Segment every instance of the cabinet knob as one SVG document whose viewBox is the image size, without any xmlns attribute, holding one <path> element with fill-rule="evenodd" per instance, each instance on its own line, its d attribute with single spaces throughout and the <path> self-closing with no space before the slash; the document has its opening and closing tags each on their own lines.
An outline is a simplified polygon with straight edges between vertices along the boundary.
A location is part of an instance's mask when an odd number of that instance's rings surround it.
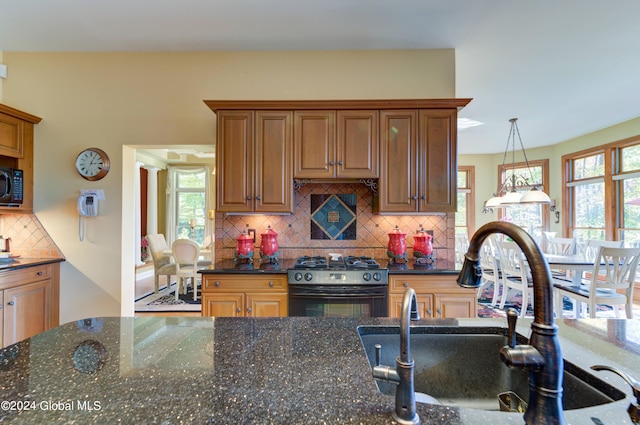
<svg viewBox="0 0 640 425">
<path fill-rule="evenodd" d="M 334 161 L 330 161 L 329 164 L 331 166 L 335 165 L 334 164 Z"/>
<path fill-rule="evenodd" d="M 11 306 L 15 305 L 15 301 L 10 301 L 7 303 L 10 307 Z"/>
<path fill-rule="evenodd" d="M 220 282 L 219 281 L 215 281 L 214 284 L 215 287 L 219 287 L 220 286 Z"/>
<path fill-rule="evenodd" d="M 432 315 L 432 310 L 430 309 L 427 310 L 427 314 L 430 318 Z"/>
<path fill-rule="evenodd" d="M 242 312 L 241 308 L 238 307 L 236 311 L 238 312 L 236 313 L 241 313 Z"/>
<path fill-rule="evenodd" d="M 424 195 L 423 195 L 419 198 L 422 200 L 426 200 L 426 196 Z"/>
<path fill-rule="evenodd" d="M 442 314 L 442 311 L 439 307 L 436 311 L 439 316 L 443 315 Z"/>
<path fill-rule="evenodd" d="M 341 160 L 336 163 L 340 166 L 344 165 L 343 164 L 343 161 Z"/>
<path fill-rule="evenodd" d="M 417 195 L 415 195 L 410 198 L 413 200 L 417 200 L 418 199 Z"/>
<path fill-rule="evenodd" d="M 261 196 L 258 195 L 254 198 L 257 200 L 261 200 Z"/>
<path fill-rule="evenodd" d="M 273 287 L 274 286 L 274 282 L 272 281 L 270 281 L 269 284 L 270 287 Z"/>
<path fill-rule="evenodd" d="M 252 311 L 251 307 L 248 307 L 247 309 L 247 313 L 251 313 Z"/>
<path fill-rule="evenodd" d="M 408 282 L 404 282 L 403 285 L 405 288 L 409 287 L 409 286 Z"/>
<path fill-rule="evenodd" d="M 42 276 L 43 274 L 43 272 L 42 271 L 38 271 L 37 274 L 38 276 Z"/>
<path fill-rule="evenodd" d="M 251 200 L 251 196 L 246 196 L 246 200 Z"/>
</svg>

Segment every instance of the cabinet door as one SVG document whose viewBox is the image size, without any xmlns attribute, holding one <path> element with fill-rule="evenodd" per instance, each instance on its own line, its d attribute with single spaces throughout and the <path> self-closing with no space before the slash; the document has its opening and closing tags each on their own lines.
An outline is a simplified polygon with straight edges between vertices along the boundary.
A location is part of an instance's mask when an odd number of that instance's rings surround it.
<svg viewBox="0 0 640 425">
<path fill-rule="evenodd" d="M 434 109 L 432 110 L 420 110 L 419 123 L 420 128 L 419 133 L 419 211 L 424 212 L 455 212 L 457 202 L 457 175 L 456 124 L 457 111 L 452 109 Z"/>
<path fill-rule="evenodd" d="M 433 317 L 433 295 L 425 293 L 416 293 L 417 297 L 417 308 L 421 319 Z M 402 309 L 403 295 L 395 294 L 391 294 L 389 297 L 389 317 L 394 318 L 400 318 Z"/>
<path fill-rule="evenodd" d="M 436 318 L 473 318 L 477 317 L 477 310 L 476 297 L 471 295 L 461 294 L 435 294 L 435 302 Z"/>
<path fill-rule="evenodd" d="M 375 208 L 376 212 L 417 212 L 417 176 L 416 172 L 418 159 L 416 153 L 417 131 L 417 123 L 418 115 L 416 110 L 380 111 L 380 134 L 380 177 L 379 198 Z"/>
<path fill-rule="evenodd" d="M 294 178 L 330 178 L 335 176 L 335 111 L 319 110 L 321 111 L 294 111 Z"/>
<path fill-rule="evenodd" d="M 255 186 L 254 195 L 255 199 L 254 208 L 255 212 L 293 212 L 292 145 L 292 127 L 293 113 L 289 111 L 255 111 Z"/>
<path fill-rule="evenodd" d="M 244 301 L 245 297 L 244 293 L 220 293 L 212 294 L 202 293 L 202 316 L 229 317 L 245 317 L 245 306 Z"/>
<path fill-rule="evenodd" d="M 353 178 L 379 178 L 379 166 L 378 111 L 374 110 L 342 110 L 337 112 L 337 132 L 336 177 Z"/>
<path fill-rule="evenodd" d="M 24 126 L 25 124 L 23 120 L 4 114 L 0 114 L 0 155 L 2 155 L 17 158 L 22 158 L 24 154 Z"/>
<path fill-rule="evenodd" d="M 27 284 L 4 291 L 4 329 L 3 342 L 5 346 L 12 344 L 30 337 L 49 329 L 50 325 L 50 300 L 51 296 L 50 292 L 51 284 L 51 280 L 44 280 L 38 282 Z"/>
<path fill-rule="evenodd" d="M 246 313 L 247 317 L 288 317 L 288 294 L 258 293 L 249 293 L 246 295 L 247 305 L 247 309 Z"/>
<path fill-rule="evenodd" d="M 248 212 L 253 211 L 253 111 L 218 111 L 217 118 L 216 175 L 217 179 L 217 210 L 227 212 Z"/>
</svg>

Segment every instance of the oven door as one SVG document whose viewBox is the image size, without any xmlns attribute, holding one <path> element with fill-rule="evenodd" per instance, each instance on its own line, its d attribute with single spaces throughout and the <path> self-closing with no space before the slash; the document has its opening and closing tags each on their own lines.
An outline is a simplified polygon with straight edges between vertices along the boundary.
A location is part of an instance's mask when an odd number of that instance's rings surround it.
<svg viewBox="0 0 640 425">
<path fill-rule="evenodd" d="M 318 317 L 388 317 L 388 287 L 383 285 L 297 285 L 289 284 L 289 316 Z"/>
</svg>

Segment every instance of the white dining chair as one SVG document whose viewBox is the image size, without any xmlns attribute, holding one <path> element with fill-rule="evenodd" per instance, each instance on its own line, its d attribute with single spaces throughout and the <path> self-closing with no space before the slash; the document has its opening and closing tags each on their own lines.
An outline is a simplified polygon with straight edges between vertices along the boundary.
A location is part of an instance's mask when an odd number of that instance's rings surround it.
<svg viewBox="0 0 640 425">
<path fill-rule="evenodd" d="M 520 317 L 525 317 L 530 300 L 533 308 L 533 282 L 528 264 L 525 260 L 521 249 L 515 242 L 503 240 L 497 240 L 496 244 L 499 254 L 502 277 L 502 294 L 499 308 L 504 309 L 509 292 L 517 291 L 522 294 L 522 299 Z"/>
<path fill-rule="evenodd" d="M 454 242 L 455 250 L 455 259 L 456 263 L 461 264 L 464 262 L 464 256 L 468 250 L 469 246 L 469 241 L 467 233 L 456 233 Z"/>
<path fill-rule="evenodd" d="M 172 243 L 172 250 L 175 263 L 177 282 L 175 292 L 175 299 L 178 300 L 181 288 L 185 295 L 187 292 L 187 282 L 190 278 L 193 290 L 193 299 L 197 301 L 197 295 L 198 261 L 200 253 L 200 248 L 197 243 L 189 239 L 178 239 Z"/>
<path fill-rule="evenodd" d="M 586 258 L 590 260 L 594 260 L 598 254 L 600 247 L 621 248 L 624 246 L 624 241 L 610 241 L 602 240 L 590 239 L 586 242 L 584 254 Z"/>
<path fill-rule="evenodd" d="M 501 289 L 501 284 L 502 274 L 500 268 L 500 263 L 497 256 L 496 239 L 494 233 L 486 238 L 481 248 L 481 258 L 480 262 L 482 271 L 481 280 L 481 285 L 478 289 L 477 296 L 480 297 L 484 289 L 488 286 L 493 285 L 493 292 L 491 306 L 496 306 Z"/>
<path fill-rule="evenodd" d="M 166 276 L 167 286 L 167 291 L 170 291 L 171 283 L 171 276 L 176 274 L 176 269 L 175 264 L 166 253 L 170 249 L 163 234 L 150 234 L 145 236 L 153 260 L 154 272 L 155 293 L 159 293 L 159 277 L 163 275 Z"/>
<path fill-rule="evenodd" d="M 613 306 L 616 317 L 620 317 L 619 312 L 619 306 L 624 305 L 628 319 L 633 318 L 633 296 L 636 273 L 640 256 L 640 248 L 614 248 L 601 246 L 595 259 L 593 268 L 588 285 L 577 285 L 554 283 L 554 290 L 556 294 L 557 311 L 562 312 L 564 296 L 587 305 L 589 316 L 595 319 L 597 311 L 597 305 L 601 304 Z M 583 315 L 581 307 L 576 313 L 577 317 Z"/>
</svg>

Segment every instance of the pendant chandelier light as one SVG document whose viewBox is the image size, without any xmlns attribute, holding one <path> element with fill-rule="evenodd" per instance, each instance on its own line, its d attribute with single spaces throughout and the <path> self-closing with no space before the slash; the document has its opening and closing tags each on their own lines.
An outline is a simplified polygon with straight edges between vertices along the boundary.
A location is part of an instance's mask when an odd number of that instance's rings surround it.
<svg viewBox="0 0 640 425">
<path fill-rule="evenodd" d="M 551 201 L 548 195 L 542 191 L 539 185 L 535 183 L 531 171 L 523 144 L 521 138 L 517 124 L 517 118 L 513 118 L 509 120 L 511 124 L 507 144 L 503 158 L 502 169 L 505 170 L 505 165 L 507 156 L 511 147 L 512 160 L 511 175 L 506 177 L 499 187 L 497 192 L 485 203 L 485 208 L 496 208 L 505 207 L 511 204 L 550 204 Z M 515 153 L 516 135 L 523 154 L 527 170 L 528 176 L 516 173 L 515 158 Z M 524 188 L 531 188 L 526 193 L 522 193 Z"/>
</svg>

